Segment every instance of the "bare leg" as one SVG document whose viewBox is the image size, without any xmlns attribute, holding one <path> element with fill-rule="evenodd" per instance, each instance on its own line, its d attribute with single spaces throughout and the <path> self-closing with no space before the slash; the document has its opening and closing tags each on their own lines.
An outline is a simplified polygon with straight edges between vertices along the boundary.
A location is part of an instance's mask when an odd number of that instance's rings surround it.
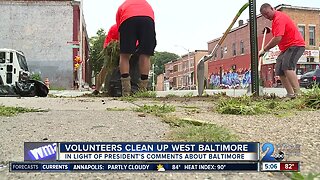
<svg viewBox="0 0 320 180">
<path fill-rule="evenodd" d="M 102 85 L 104 82 L 106 77 L 107 71 L 107 69 L 103 66 L 101 70 L 98 75 L 96 85 L 96 90 L 99 91 L 101 90 Z"/>
<path fill-rule="evenodd" d="M 300 92 L 300 88 L 297 76 L 294 70 L 286 70 L 285 72 L 284 70 L 285 76 L 286 76 L 288 81 L 293 89 L 293 90 L 295 94 L 299 94 Z"/>
<path fill-rule="evenodd" d="M 150 66 L 150 56 L 148 55 L 141 54 L 139 57 L 139 66 L 140 74 L 147 75 L 149 74 Z"/>
<path fill-rule="evenodd" d="M 120 54 L 120 63 L 119 61 L 120 71 L 121 75 L 125 74 L 129 74 L 129 64 L 130 54 Z M 131 93 L 131 85 L 130 76 L 128 77 L 121 77 L 122 92 L 122 96 L 129 96 Z"/>
<path fill-rule="evenodd" d="M 130 54 L 120 54 L 120 60 L 119 64 L 120 68 L 120 72 L 121 74 L 125 74 L 128 73 L 129 75 L 129 64 Z"/>
<path fill-rule="evenodd" d="M 280 76 L 281 82 L 285 88 L 287 92 L 287 94 L 294 94 L 293 88 L 292 87 L 286 76 Z"/>
<path fill-rule="evenodd" d="M 143 75 L 147 75 L 149 74 L 150 66 L 150 56 L 148 55 L 141 54 L 139 57 L 139 66 L 140 74 Z M 141 79 L 139 82 L 139 91 L 147 91 L 148 83 L 149 85 L 149 80 L 147 79 Z"/>
</svg>

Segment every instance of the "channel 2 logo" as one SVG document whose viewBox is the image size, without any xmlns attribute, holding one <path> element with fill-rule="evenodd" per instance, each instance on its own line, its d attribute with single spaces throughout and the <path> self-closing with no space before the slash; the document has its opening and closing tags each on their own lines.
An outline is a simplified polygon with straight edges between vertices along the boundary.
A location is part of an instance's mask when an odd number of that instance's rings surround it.
<svg viewBox="0 0 320 180">
<path fill-rule="evenodd" d="M 262 161 L 282 161 L 284 158 L 284 153 L 281 151 L 277 152 L 279 153 L 274 154 L 274 145 L 271 143 L 264 143 L 262 147 L 262 151 L 263 153 L 266 152 L 265 156 L 262 159 Z"/>
</svg>

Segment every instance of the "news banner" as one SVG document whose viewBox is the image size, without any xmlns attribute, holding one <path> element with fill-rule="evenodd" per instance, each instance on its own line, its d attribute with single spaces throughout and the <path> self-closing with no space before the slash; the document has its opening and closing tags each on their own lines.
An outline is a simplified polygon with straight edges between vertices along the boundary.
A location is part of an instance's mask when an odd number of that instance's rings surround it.
<svg viewBox="0 0 320 180">
<path fill-rule="evenodd" d="M 26 142 L 24 145 L 24 162 L 10 162 L 10 171 L 15 172 L 112 172 L 132 171 L 137 172 L 141 171 L 148 172 L 182 172 L 203 171 L 207 172 L 222 171 L 252 171 L 256 172 L 285 171 L 300 171 L 300 163 L 296 161 L 288 162 L 283 160 L 285 155 L 283 152 L 279 153 L 274 153 L 274 145 L 270 143 L 264 143 L 262 148 L 258 142 L 218 143 L 192 143 L 170 142 L 71 142 L 47 143 L 39 142 Z M 260 158 L 262 152 L 265 152 L 264 156 Z"/>
</svg>

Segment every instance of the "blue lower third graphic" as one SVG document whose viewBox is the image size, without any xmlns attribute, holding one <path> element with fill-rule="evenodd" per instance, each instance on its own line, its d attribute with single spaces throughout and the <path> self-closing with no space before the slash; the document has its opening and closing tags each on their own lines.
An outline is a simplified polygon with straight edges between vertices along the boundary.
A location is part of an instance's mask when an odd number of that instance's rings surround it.
<svg viewBox="0 0 320 180">
<path fill-rule="evenodd" d="M 258 171 L 258 162 L 250 163 L 131 163 L 125 164 L 121 163 L 61 163 L 43 163 L 11 162 L 10 165 L 10 171 L 13 172 L 66 172 L 93 171 L 91 172 L 100 171 L 148 171 L 157 171 L 161 172 L 166 171 L 185 171 L 183 172 L 192 171 Z"/>
</svg>

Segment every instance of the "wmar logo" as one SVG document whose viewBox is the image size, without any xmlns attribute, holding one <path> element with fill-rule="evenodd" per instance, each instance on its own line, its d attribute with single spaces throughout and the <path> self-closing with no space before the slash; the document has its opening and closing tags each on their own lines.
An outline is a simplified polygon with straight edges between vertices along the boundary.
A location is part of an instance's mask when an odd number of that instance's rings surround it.
<svg viewBox="0 0 320 180">
<path fill-rule="evenodd" d="M 265 156 L 263 156 L 262 161 L 282 161 L 284 158 L 284 153 L 282 151 L 278 151 L 280 152 L 274 154 L 274 145 L 271 143 L 264 143 L 262 147 L 262 151 L 263 153 L 266 152 Z"/>
<path fill-rule="evenodd" d="M 47 161 L 48 160 L 56 160 L 57 143 L 40 143 L 35 142 L 37 143 L 25 143 L 25 147 L 24 149 L 25 155 L 24 157 L 25 161 L 31 160 L 32 161 L 37 160 L 35 161 L 43 160 Z"/>
</svg>

